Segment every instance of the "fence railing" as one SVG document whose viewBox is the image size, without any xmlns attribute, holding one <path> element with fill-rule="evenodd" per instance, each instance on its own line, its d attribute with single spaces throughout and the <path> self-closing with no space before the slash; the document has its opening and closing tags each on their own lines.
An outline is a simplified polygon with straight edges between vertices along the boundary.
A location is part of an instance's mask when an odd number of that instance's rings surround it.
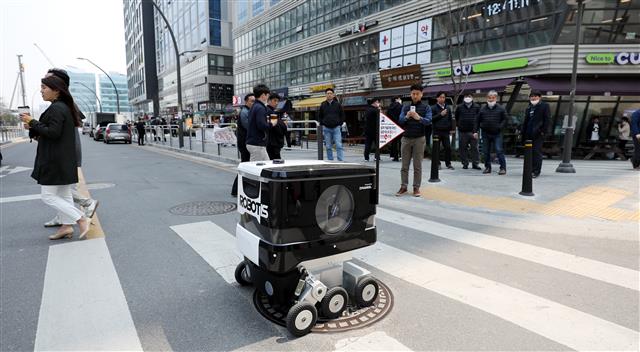
<svg viewBox="0 0 640 352">
<path fill-rule="evenodd" d="M 222 123 L 218 124 L 195 124 L 183 130 L 183 134 L 185 141 L 184 149 L 195 150 L 205 153 L 217 154 L 218 156 L 222 156 L 224 148 L 232 147 L 235 149 L 236 145 L 232 143 L 217 143 L 213 138 L 213 132 L 214 128 L 230 128 L 235 133 L 237 127 L 237 123 Z M 297 143 L 301 149 L 309 149 L 309 132 L 315 132 L 318 150 L 318 159 L 322 161 L 323 155 L 323 147 L 322 128 L 316 120 L 305 120 L 303 121 L 287 121 L 288 128 L 288 132 L 295 136 Z M 145 142 L 154 144 L 165 145 L 178 148 L 179 126 L 175 125 L 147 125 L 145 128 Z M 136 140 L 139 138 L 137 130 L 133 129 Z M 235 157 L 239 159 L 239 152 L 235 152 Z M 215 150 L 210 149 L 211 145 Z"/>
<path fill-rule="evenodd" d="M 1 126 L 0 129 L 0 142 L 2 143 L 9 142 L 18 138 L 24 137 L 28 137 L 28 131 L 21 127 L 10 126 L 12 127 L 5 126 Z"/>
</svg>

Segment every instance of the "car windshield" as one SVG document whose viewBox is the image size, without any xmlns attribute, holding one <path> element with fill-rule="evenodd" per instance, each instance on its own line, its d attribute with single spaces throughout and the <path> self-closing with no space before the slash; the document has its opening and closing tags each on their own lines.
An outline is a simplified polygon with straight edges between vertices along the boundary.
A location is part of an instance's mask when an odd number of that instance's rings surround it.
<svg viewBox="0 0 640 352">
<path fill-rule="evenodd" d="M 124 132 L 128 131 L 128 126 L 124 125 L 110 125 L 109 128 L 110 131 L 113 132 Z"/>
</svg>

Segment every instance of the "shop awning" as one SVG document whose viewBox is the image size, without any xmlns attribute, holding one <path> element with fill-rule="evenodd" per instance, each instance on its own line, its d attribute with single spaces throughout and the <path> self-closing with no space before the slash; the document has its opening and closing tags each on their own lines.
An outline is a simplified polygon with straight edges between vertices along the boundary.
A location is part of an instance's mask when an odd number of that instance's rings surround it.
<svg viewBox="0 0 640 352">
<path fill-rule="evenodd" d="M 576 86 L 576 95 L 603 95 L 606 91 L 613 95 L 640 95 L 640 86 L 637 79 L 630 79 L 622 78 L 578 78 Z M 571 88 L 571 80 L 568 75 L 567 77 L 533 78 L 526 78 L 526 81 L 532 89 L 541 91 L 542 94 L 547 94 L 547 92 L 553 92 L 554 95 L 566 95 L 570 94 Z"/>
<path fill-rule="evenodd" d="M 502 79 L 482 81 L 471 82 L 463 83 L 460 88 L 465 92 L 474 92 L 478 90 L 482 91 L 486 91 L 495 90 L 499 92 L 502 91 L 516 79 L 514 78 L 505 78 L 507 79 Z M 429 94 L 434 94 L 438 92 L 438 91 L 451 92 L 455 89 L 453 84 L 444 84 L 442 85 L 435 85 L 429 86 L 424 89 L 424 93 Z"/>
<path fill-rule="evenodd" d="M 319 107 L 322 102 L 326 100 L 326 96 L 320 96 L 322 97 L 317 97 L 305 99 L 297 101 L 296 100 L 293 104 L 294 109 L 300 108 L 304 108 Z"/>
</svg>

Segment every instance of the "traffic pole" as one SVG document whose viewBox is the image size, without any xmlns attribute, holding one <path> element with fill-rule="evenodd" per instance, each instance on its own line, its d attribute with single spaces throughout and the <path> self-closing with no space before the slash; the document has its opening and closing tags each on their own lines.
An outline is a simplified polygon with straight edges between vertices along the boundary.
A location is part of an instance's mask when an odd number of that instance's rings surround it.
<svg viewBox="0 0 640 352">
<path fill-rule="evenodd" d="M 435 183 L 440 182 L 439 175 L 439 163 L 440 165 L 439 156 L 439 147 L 440 145 L 439 136 L 435 135 L 432 138 L 432 148 L 431 171 L 430 178 L 427 182 Z"/>
<path fill-rule="evenodd" d="M 380 114 L 378 113 L 377 123 L 376 128 L 376 134 L 375 134 L 377 139 L 375 156 L 376 162 L 376 178 L 375 182 L 376 192 L 376 197 L 375 204 L 379 204 L 379 194 L 380 166 Z"/>
<path fill-rule="evenodd" d="M 526 140 L 524 146 L 524 162 L 523 166 L 522 189 L 519 194 L 523 196 L 534 196 L 534 193 L 532 191 L 532 140 Z"/>
</svg>

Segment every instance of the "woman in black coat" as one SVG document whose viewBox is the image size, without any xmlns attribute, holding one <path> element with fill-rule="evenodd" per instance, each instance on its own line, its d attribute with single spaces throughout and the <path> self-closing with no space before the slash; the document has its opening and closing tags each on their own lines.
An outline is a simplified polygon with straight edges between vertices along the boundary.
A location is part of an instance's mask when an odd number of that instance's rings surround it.
<svg viewBox="0 0 640 352">
<path fill-rule="evenodd" d="M 75 129 L 81 125 L 78 111 L 65 83 L 60 77 L 50 76 L 41 80 L 41 92 L 43 100 L 52 102 L 50 106 L 41 116 L 39 121 L 35 120 L 28 114 L 21 114 L 20 117 L 30 130 L 30 135 L 38 140 L 37 154 L 31 176 L 41 185 L 43 202 L 56 210 L 60 216 L 62 225 L 54 235 L 48 237 L 53 240 L 73 237 L 73 223 L 79 226 L 80 234 L 79 238 L 83 238 L 89 230 L 89 222 L 84 216 L 83 212 L 76 208 L 73 203 L 71 191 L 73 185 L 78 182 Z"/>
</svg>

